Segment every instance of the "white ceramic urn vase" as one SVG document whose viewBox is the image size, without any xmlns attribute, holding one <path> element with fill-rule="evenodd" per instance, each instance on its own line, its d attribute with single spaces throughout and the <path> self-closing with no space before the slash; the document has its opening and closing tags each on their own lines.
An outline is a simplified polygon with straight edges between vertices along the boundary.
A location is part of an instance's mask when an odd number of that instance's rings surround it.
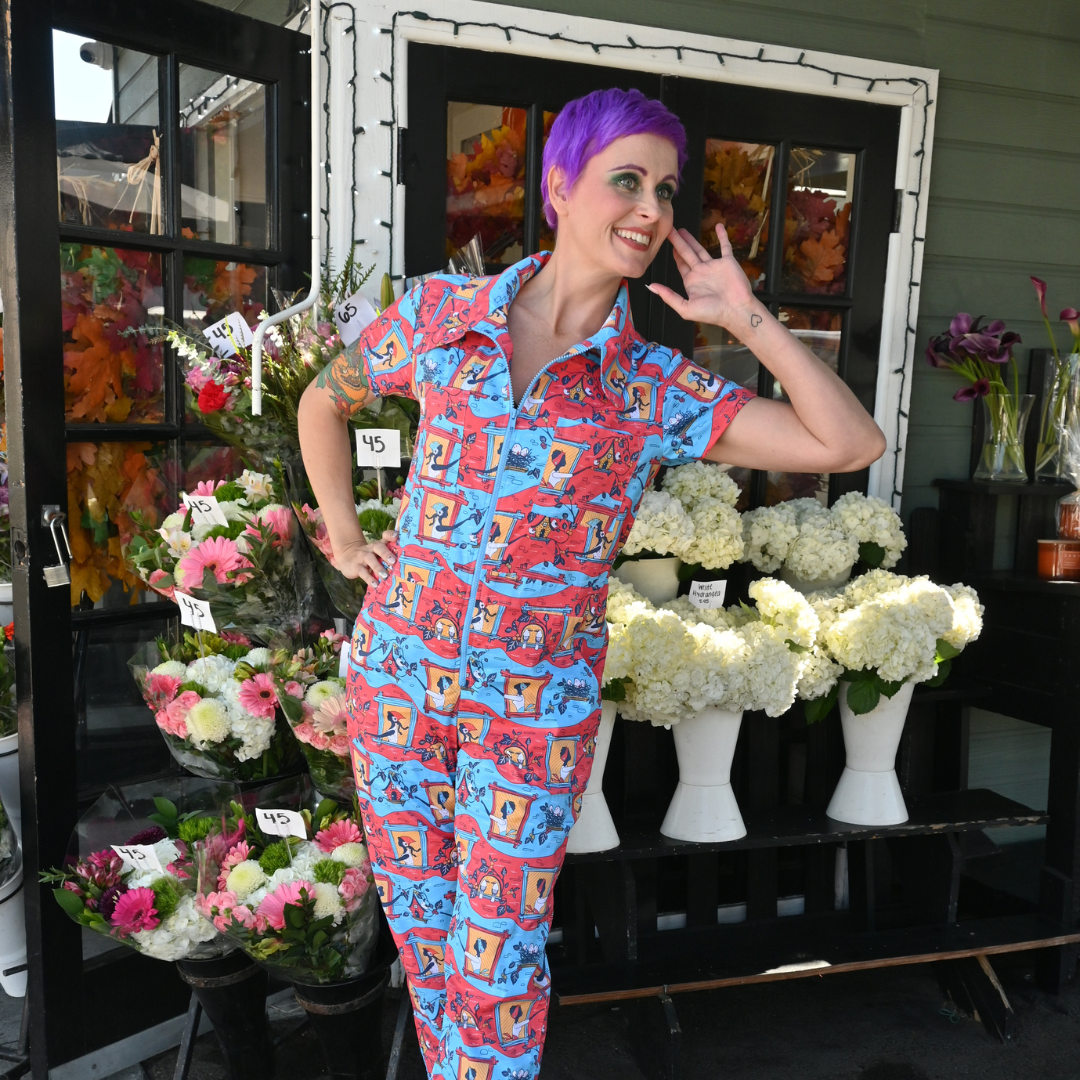
<svg viewBox="0 0 1080 1080">
<path fill-rule="evenodd" d="M 602 789 L 603 777 L 611 742 L 617 707 L 615 702 L 603 701 L 599 728 L 596 736 L 592 770 L 582 797 L 582 806 L 577 820 L 568 835 L 567 853 L 581 853 L 605 851 L 619 846 L 620 840 Z"/>
<path fill-rule="evenodd" d="M 860 715 L 853 714 L 846 701 L 848 682 L 841 682 L 839 700 L 846 755 L 845 768 L 827 809 L 828 818 L 845 823 L 863 825 L 893 825 L 908 821 L 908 814 L 895 769 L 895 761 L 914 687 L 909 680 L 891 699 L 883 696 L 871 712 Z"/>
<path fill-rule="evenodd" d="M 6 994 L 12 997 L 24 997 L 26 993 L 27 973 L 25 969 L 7 974 L 3 973 L 25 965 L 27 960 L 22 855 L 21 849 L 15 853 L 16 871 L 0 889 L 0 985 Z"/>
<path fill-rule="evenodd" d="M 7 814 L 21 843 L 21 804 L 19 778 L 18 732 L 0 739 L 0 799 Z"/>
<path fill-rule="evenodd" d="M 679 767 L 679 781 L 661 828 L 661 834 L 674 839 L 704 843 L 712 843 L 736 840 L 746 835 L 746 829 L 730 781 L 731 768 L 742 719 L 742 713 L 707 707 L 672 726 Z"/>
<path fill-rule="evenodd" d="M 780 567 L 779 574 L 780 579 L 796 590 L 806 595 L 815 592 L 838 588 L 850 580 L 852 569 L 851 565 L 843 572 L 835 577 L 812 580 L 803 579 L 795 575 L 785 566 Z"/>
<path fill-rule="evenodd" d="M 679 587 L 678 572 L 681 566 L 681 559 L 674 557 L 629 559 L 621 564 L 614 574 L 621 581 L 632 586 L 642 595 L 655 605 L 666 603 L 676 598 Z"/>
</svg>

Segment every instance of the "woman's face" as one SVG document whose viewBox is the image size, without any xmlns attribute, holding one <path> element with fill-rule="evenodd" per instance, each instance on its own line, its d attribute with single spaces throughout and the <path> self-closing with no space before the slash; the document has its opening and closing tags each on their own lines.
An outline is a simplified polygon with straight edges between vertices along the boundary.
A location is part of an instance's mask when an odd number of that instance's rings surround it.
<svg viewBox="0 0 1080 1080">
<path fill-rule="evenodd" d="M 560 171 L 553 168 L 548 178 L 551 202 L 559 217 L 558 245 L 569 249 L 580 266 L 582 260 L 619 277 L 637 278 L 643 275 L 673 227 L 672 200 L 677 190 L 678 159 L 674 144 L 657 135 L 639 134 L 618 139 L 588 161 L 573 187 L 567 191 Z"/>
</svg>

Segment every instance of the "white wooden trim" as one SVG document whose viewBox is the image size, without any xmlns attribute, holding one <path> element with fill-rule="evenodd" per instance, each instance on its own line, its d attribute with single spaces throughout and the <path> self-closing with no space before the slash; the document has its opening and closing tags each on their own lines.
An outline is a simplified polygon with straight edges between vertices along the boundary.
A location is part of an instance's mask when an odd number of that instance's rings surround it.
<svg viewBox="0 0 1080 1080">
<path fill-rule="evenodd" d="M 374 299 L 393 253 L 393 273 L 401 273 L 404 250 L 404 188 L 380 172 L 394 170 L 395 128 L 385 126 L 396 108 L 396 125 L 408 127 L 407 44 L 412 41 L 523 55 L 889 104 L 903 108 L 897 160 L 897 186 L 904 191 L 899 231 L 890 241 L 874 416 L 886 434 L 888 450 L 871 468 L 869 491 L 900 507 L 913 362 L 917 351 L 916 324 L 921 278 L 938 77 L 935 69 L 842 55 L 467 0 L 427 0 L 417 9 L 435 18 L 500 25 L 495 27 L 460 26 L 418 19 L 384 0 L 372 0 L 357 11 L 356 36 L 346 32 L 352 13 L 337 7 L 330 14 L 331 189 L 329 239 L 336 263 L 355 239 L 366 241 L 358 253 L 361 263 L 377 265 L 367 288 Z M 357 122 L 365 133 L 352 135 L 350 87 L 353 48 L 358 49 Z M 500 26 L 511 26 L 602 45 L 598 53 L 590 45 L 511 32 L 509 41 Z M 348 237 L 351 198 L 356 198 L 356 238 Z M 357 153 L 357 192 L 351 193 L 350 154 Z M 377 222 L 391 220 L 395 223 L 392 254 L 387 229 Z M 394 54 L 392 84 L 376 72 L 391 73 L 391 46 Z M 321 121 L 321 103 L 313 103 L 312 118 Z M 639 49 L 614 49 L 632 38 Z M 672 50 L 683 48 L 681 60 Z M 717 52 L 726 54 L 721 66 Z"/>
</svg>

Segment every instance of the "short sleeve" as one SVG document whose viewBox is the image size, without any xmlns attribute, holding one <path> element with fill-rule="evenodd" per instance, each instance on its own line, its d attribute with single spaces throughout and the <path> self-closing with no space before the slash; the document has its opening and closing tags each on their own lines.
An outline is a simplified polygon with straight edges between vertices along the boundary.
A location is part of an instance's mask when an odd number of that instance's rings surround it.
<svg viewBox="0 0 1080 1080">
<path fill-rule="evenodd" d="M 742 407 L 756 396 L 754 392 L 720 377 L 673 351 L 671 371 L 660 387 L 662 397 L 660 407 L 663 425 L 663 464 L 676 465 L 702 458 L 723 433 Z"/>
<path fill-rule="evenodd" d="M 414 339 L 422 285 L 418 285 L 396 301 L 366 327 L 357 341 L 332 360 L 321 379 L 331 391 L 340 410 L 351 417 L 370 402 L 371 396 L 398 396 L 416 399 Z"/>
</svg>

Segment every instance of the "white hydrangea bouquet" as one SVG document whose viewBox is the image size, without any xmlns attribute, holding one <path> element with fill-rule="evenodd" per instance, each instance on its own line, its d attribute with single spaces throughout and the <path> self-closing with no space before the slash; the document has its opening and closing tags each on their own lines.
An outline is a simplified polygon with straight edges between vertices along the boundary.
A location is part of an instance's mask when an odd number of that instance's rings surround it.
<svg viewBox="0 0 1080 1080">
<path fill-rule="evenodd" d="M 743 522 L 735 508 L 740 492 L 724 467 L 700 460 L 670 470 L 665 474 L 660 490 L 645 491 L 635 520 L 622 550 L 624 557 L 674 556 L 707 569 L 718 570 L 728 567 L 741 556 L 743 549 Z"/>
<path fill-rule="evenodd" d="M 134 677 L 175 760 L 197 776 L 230 781 L 267 780 L 299 765 L 299 749 L 282 713 L 281 688 L 274 675 L 274 664 L 291 653 L 253 646 L 249 637 L 231 631 L 218 636 L 205 631 L 189 632 L 175 645 L 162 638 L 144 647 L 130 662 Z"/>
<path fill-rule="evenodd" d="M 608 600 L 609 646 L 604 681 L 620 683 L 620 714 L 629 719 L 647 720 L 657 726 L 670 725 L 709 706 L 733 712 L 758 709 L 776 717 L 791 708 L 804 667 L 816 642 L 819 620 L 808 600 L 784 583 L 763 578 L 749 586 L 755 606 L 737 605 L 727 609 L 697 610 L 684 597 L 656 607 L 622 582 L 611 581 Z"/>
<path fill-rule="evenodd" d="M 784 576 L 804 582 L 833 582 L 847 574 L 856 562 L 860 561 L 869 567 L 889 569 L 896 564 L 907 545 L 899 516 L 884 500 L 852 492 L 841 496 L 830 509 L 811 497 L 747 511 L 743 516 L 744 550 L 740 559 L 767 573 L 781 572 Z"/>
<path fill-rule="evenodd" d="M 821 629 L 799 685 L 799 696 L 805 700 L 808 723 L 826 717 L 838 698 L 841 681 L 848 683 L 847 704 L 857 716 L 873 711 L 882 697 L 892 698 L 906 682 L 939 685 L 947 677 L 952 659 L 981 634 L 983 608 L 974 589 L 965 585 L 939 586 L 924 577 L 910 578 L 877 568 L 855 579 L 836 594 L 824 593 L 810 596 Z"/>
<path fill-rule="evenodd" d="M 197 904 L 204 917 L 243 948 L 250 957 L 296 983 L 326 983 L 352 978 L 366 971 L 374 950 L 379 928 L 377 892 L 356 808 L 323 798 L 314 809 L 298 808 L 294 799 L 268 797 L 264 791 L 257 806 L 263 809 L 291 809 L 300 814 L 306 836 L 279 837 L 262 832 L 252 806 L 233 801 L 224 814 L 226 834 L 240 837 L 230 845 L 210 836 L 199 848 L 199 880 Z"/>
</svg>

